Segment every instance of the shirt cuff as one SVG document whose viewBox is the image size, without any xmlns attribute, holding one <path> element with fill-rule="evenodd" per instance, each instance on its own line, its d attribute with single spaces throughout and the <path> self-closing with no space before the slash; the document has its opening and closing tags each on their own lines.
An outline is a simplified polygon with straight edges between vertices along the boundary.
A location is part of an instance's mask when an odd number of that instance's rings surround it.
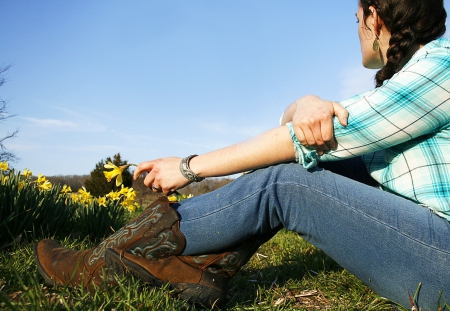
<svg viewBox="0 0 450 311">
<path fill-rule="evenodd" d="M 303 165 L 304 168 L 309 169 L 310 169 L 317 166 L 319 161 L 320 156 L 317 152 L 316 150 L 309 150 L 305 148 L 307 147 L 302 146 L 297 137 L 295 134 L 293 127 L 292 122 L 290 122 L 286 124 L 288 126 L 291 138 L 293 142 L 295 152 L 296 162 Z"/>
</svg>

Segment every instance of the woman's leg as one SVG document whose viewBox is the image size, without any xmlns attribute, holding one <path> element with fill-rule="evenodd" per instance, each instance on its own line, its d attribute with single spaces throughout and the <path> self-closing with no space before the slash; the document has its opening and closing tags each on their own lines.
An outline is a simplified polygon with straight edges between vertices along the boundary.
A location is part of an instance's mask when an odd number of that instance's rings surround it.
<svg viewBox="0 0 450 311">
<path fill-rule="evenodd" d="M 450 223 L 430 211 L 410 201 L 320 168 L 313 171 L 307 171 L 300 165 L 291 163 L 258 170 L 240 177 L 228 185 L 208 194 L 183 201 L 178 208 L 181 219 L 180 229 L 186 235 L 187 245 L 183 255 L 203 254 L 221 251 L 253 236 L 263 234 L 280 225 L 299 234 L 322 250 L 372 288 L 380 295 L 406 306 L 408 302 L 407 290 L 414 291 L 421 281 L 422 287 L 419 297 L 419 305 L 425 308 L 435 308 L 438 298 L 439 291 L 443 291 L 443 300 L 450 303 Z"/>
</svg>

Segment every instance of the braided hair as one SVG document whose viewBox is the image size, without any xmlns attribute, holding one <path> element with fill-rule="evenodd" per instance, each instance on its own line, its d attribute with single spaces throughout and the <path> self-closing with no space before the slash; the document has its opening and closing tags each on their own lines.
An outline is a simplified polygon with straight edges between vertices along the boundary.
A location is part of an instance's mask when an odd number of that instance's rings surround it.
<svg viewBox="0 0 450 311">
<path fill-rule="evenodd" d="M 382 85 L 384 81 L 389 79 L 400 69 L 399 67 L 402 60 L 408 53 L 411 47 L 416 44 L 422 45 L 427 43 L 440 37 L 445 33 L 446 29 L 445 25 L 447 14 L 442 0 L 359 0 L 360 6 L 362 7 L 365 20 L 371 13 L 368 7 L 372 6 L 376 9 L 385 26 L 391 34 L 389 45 L 386 56 L 387 60 L 386 64 L 378 71 L 375 77 L 376 86 L 378 87 Z"/>
</svg>

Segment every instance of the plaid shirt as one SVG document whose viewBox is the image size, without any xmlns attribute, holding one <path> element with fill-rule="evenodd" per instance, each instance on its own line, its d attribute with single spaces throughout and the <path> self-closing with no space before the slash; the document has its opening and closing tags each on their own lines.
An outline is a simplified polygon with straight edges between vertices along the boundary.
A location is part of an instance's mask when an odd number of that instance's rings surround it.
<svg viewBox="0 0 450 311">
<path fill-rule="evenodd" d="M 291 125 L 289 125 L 295 148 L 298 162 L 307 167 L 315 166 L 318 161 L 334 161 L 361 155 L 369 174 L 386 190 L 428 207 L 441 216 L 450 221 L 450 39 L 442 38 L 429 43 L 419 50 L 402 69 L 380 87 L 339 103 L 349 111 L 348 127 L 344 127 L 334 118 L 335 137 L 338 143 L 338 148 L 319 157 L 316 152 L 302 146 L 296 138 Z"/>
</svg>

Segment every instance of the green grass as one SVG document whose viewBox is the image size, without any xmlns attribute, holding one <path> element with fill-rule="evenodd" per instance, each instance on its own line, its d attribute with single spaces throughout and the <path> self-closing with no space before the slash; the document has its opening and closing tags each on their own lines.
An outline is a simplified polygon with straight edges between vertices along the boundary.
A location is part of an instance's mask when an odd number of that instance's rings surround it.
<svg viewBox="0 0 450 311">
<path fill-rule="evenodd" d="M 316 248 L 302 240 L 297 234 L 282 230 L 270 241 L 260 248 L 250 261 L 230 283 L 226 310 L 393 310 L 389 305 L 353 276 Z M 55 288 L 45 284 L 43 278 L 39 275 L 33 258 L 32 243 L 0 252 L 0 310 L 187 310 L 199 310 L 195 307 L 173 298 L 167 288 L 160 289 L 150 288 L 136 279 L 120 280 L 119 285 L 112 287 L 106 285 L 98 288 L 93 295 L 83 289 Z M 92 246 L 88 240 L 76 240 L 68 238 L 60 242 L 66 247 L 73 249 L 84 249 Z"/>
</svg>

